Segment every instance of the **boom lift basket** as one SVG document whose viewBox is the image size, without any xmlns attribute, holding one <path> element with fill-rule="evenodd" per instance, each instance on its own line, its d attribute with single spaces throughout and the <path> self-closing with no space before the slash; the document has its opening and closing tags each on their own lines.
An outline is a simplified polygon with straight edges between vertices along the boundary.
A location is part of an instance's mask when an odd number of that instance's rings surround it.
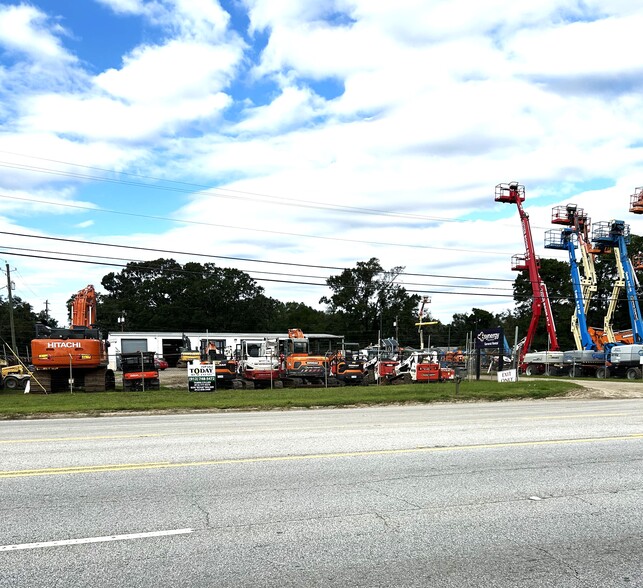
<svg viewBox="0 0 643 588">
<path fill-rule="evenodd" d="M 643 187 L 636 187 L 634 193 L 630 197 L 630 212 L 637 214 L 643 214 Z"/>
<path fill-rule="evenodd" d="M 498 202 L 510 203 L 523 202 L 525 199 L 525 187 L 517 182 L 511 182 L 509 183 L 502 183 L 497 185 L 495 189 L 495 201 Z"/>
<path fill-rule="evenodd" d="M 544 241 L 544 247 L 548 249 L 553 249 L 564 250 L 568 249 L 568 242 L 573 239 L 573 234 L 570 229 L 550 229 L 545 232 Z M 577 248 L 577 245 L 574 241 L 574 248 Z"/>
</svg>

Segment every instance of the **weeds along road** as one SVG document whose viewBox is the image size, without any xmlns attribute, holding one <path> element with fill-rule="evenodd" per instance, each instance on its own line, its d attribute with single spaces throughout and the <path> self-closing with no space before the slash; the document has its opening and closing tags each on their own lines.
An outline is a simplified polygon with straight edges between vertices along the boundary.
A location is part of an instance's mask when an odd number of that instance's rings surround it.
<svg viewBox="0 0 643 588">
<path fill-rule="evenodd" d="M 344 586 L 643 587 L 643 399 L 595 400 L 554 399 L 541 401 L 319 410 L 6 421 L 0 427 L 0 587 L 317 586 Z"/>
</svg>

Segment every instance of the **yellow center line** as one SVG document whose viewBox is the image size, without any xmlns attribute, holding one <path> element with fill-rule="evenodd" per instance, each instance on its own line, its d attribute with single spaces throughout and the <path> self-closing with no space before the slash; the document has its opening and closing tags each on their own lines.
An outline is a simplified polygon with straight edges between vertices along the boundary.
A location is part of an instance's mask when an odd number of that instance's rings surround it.
<svg viewBox="0 0 643 588">
<path fill-rule="evenodd" d="M 395 455 L 487 449 L 507 448 L 604 442 L 613 441 L 631 441 L 635 439 L 643 439 L 643 433 L 624 436 L 516 442 L 438 447 L 424 447 L 329 453 L 298 455 L 257 457 L 181 462 L 155 462 L 124 464 L 111 464 L 87 466 L 73 466 L 57 468 L 5 471 L 0 471 L 0 478 L 11 478 L 56 475 L 84 474 L 131 470 L 162 469 L 225 465 L 296 461 L 390 455 Z"/>
</svg>

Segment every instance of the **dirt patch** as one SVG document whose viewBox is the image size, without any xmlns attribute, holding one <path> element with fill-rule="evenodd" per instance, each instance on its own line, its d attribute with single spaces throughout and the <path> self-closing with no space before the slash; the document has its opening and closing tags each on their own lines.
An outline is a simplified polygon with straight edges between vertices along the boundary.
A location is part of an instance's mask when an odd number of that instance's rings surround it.
<svg viewBox="0 0 643 588">
<path fill-rule="evenodd" d="M 567 396 L 573 398 L 643 398 L 643 381 L 634 382 L 625 380 L 572 380 L 571 381 L 584 387 L 583 390 L 577 390 L 570 392 Z"/>
<path fill-rule="evenodd" d="M 187 368 L 178 369 L 180 368 L 168 368 L 160 371 L 160 383 L 162 387 L 173 389 L 183 389 L 187 390 L 188 386 L 187 373 Z"/>
</svg>

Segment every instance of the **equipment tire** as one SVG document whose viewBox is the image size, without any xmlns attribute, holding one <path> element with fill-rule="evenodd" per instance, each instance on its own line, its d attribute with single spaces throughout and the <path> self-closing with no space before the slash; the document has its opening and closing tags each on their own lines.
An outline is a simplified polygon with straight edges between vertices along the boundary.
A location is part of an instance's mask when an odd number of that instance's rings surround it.
<svg viewBox="0 0 643 588">
<path fill-rule="evenodd" d="M 525 375 L 527 376 L 531 376 L 535 375 L 536 371 L 536 369 L 534 365 L 530 364 L 526 366 L 525 371 Z"/>
<path fill-rule="evenodd" d="M 599 379 L 609 379 L 611 375 L 608 367 L 598 367 L 596 371 L 596 377 Z"/>
<path fill-rule="evenodd" d="M 574 366 L 569 368 L 569 370 L 568 374 L 570 378 L 582 377 L 582 368 L 579 366 Z"/>
<path fill-rule="evenodd" d="M 18 379 L 12 376 L 7 376 L 4 381 L 4 386 L 6 389 L 13 390 L 19 389 L 20 385 L 20 383 Z"/>
<path fill-rule="evenodd" d="M 629 368 L 626 373 L 626 378 L 630 380 L 642 379 L 641 378 L 641 369 L 639 368 Z"/>
</svg>

